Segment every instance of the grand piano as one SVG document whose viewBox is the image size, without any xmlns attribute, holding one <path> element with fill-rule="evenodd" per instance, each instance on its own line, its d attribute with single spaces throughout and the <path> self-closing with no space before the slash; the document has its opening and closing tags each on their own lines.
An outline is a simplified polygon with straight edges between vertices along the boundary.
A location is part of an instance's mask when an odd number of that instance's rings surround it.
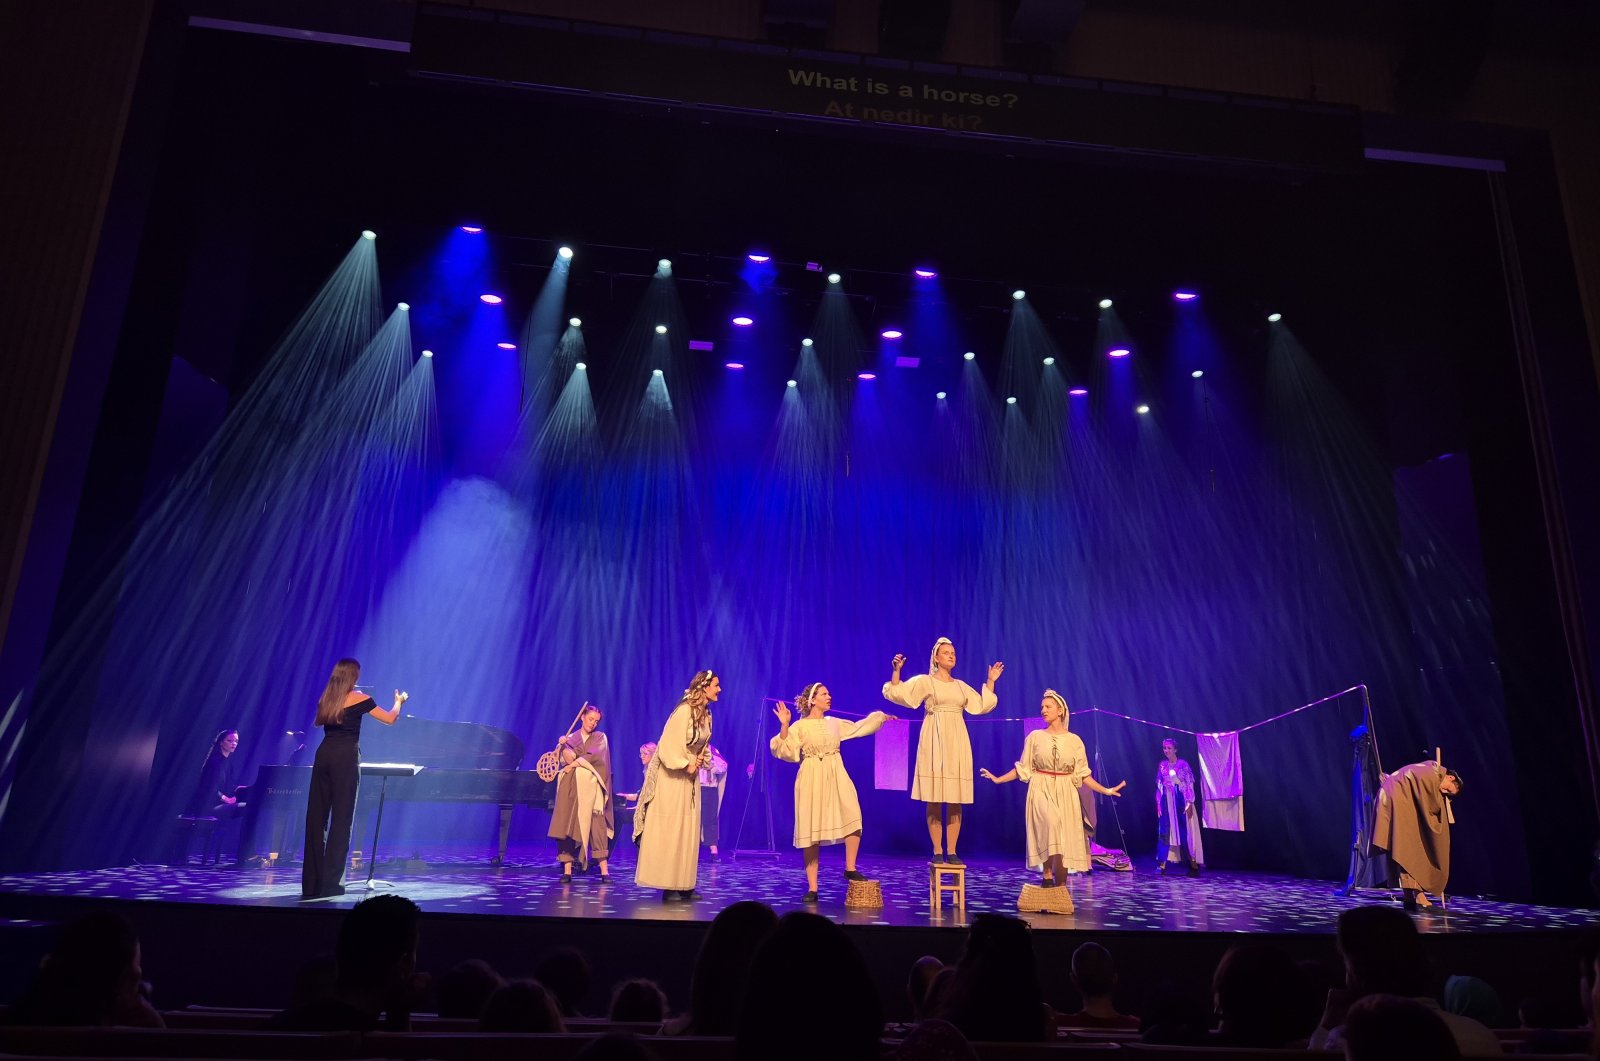
<svg viewBox="0 0 1600 1061">
<path fill-rule="evenodd" d="M 444 722 L 406 714 L 394 727 L 367 721 L 361 729 L 361 749 L 363 762 L 407 762 L 425 767 L 416 777 L 388 779 L 386 801 L 497 804 L 500 808 L 497 852 L 491 864 L 498 866 L 504 861 L 514 807 L 553 804 L 555 783 L 542 781 L 534 771 L 520 769 L 525 752 L 523 741 L 509 731 L 477 723 Z M 254 784 L 246 791 L 240 850 L 245 855 L 268 852 L 297 853 L 301 847 L 311 766 L 294 764 L 310 755 L 302 743 L 288 764 L 260 765 Z M 379 785 L 364 781 L 359 790 L 356 818 L 357 835 L 377 801 Z"/>
</svg>

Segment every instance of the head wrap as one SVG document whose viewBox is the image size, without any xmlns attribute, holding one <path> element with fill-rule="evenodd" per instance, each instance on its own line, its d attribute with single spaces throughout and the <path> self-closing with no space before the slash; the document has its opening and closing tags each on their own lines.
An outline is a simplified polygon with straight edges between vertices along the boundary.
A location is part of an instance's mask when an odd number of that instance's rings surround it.
<svg viewBox="0 0 1600 1061">
<path fill-rule="evenodd" d="M 930 653 L 929 674 L 933 674 L 937 671 L 936 658 L 940 645 L 951 645 L 953 649 L 953 643 L 948 637 L 940 637 L 936 641 Z"/>
<path fill-rule="evenodd" d="M 1057 702 L 1061 707 L 1064 713 L 1069 711 L 1068 705 L 1063 696 L 1054 690 L 1047 688 L 1042 695 L 1049 697 Z"/>
</svg>

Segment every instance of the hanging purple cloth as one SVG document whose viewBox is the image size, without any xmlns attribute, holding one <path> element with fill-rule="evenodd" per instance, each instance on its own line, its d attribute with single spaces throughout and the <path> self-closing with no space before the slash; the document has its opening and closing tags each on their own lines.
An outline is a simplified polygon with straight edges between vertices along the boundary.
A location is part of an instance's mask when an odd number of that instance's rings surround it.
<svg viewBox="0 0 1600 1061">
<path fill-rule="evenodd" d="M 907 791 L 909 787 L 909 733 L 911 726 L 901 720 L 891 717 L 877 732 L 874 738 L 874 788 L 880 790 Z"/>
<path fill-rule="evenodd" d="M 1243 795 L 1244 791 L 1243 771 L 1238 732 L 1195 735 L 1200 767 L 1203 799 L 1202 810 L 1202 824 L 1207 828 L 1229 831 L 1244 831 Z"/>
</svg>

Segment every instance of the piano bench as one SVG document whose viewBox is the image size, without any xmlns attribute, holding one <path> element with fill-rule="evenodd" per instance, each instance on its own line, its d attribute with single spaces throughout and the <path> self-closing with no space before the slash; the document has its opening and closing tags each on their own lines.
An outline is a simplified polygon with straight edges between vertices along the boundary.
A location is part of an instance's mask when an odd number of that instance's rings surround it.
<svg viewBox="0 0 1600 1061">
<path fill-rule="evenodd" d="M 175 829 L 169 862 L 178 866 L 188 865 L 195 839 L 203 840 L 200 859 L 201 866 L 212 865 L 219 861 L 221 836 L 219 818 L 202 815 L 178 815 L 175 824 Z"/>
</svg>

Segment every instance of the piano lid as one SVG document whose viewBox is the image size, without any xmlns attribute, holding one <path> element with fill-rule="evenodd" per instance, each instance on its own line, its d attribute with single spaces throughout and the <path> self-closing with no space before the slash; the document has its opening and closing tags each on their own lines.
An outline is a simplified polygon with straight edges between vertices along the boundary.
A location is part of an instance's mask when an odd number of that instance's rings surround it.
<svg viewBox="0 0 1600 1061">
<path fill-rule="evenodd" d="M 485 769 L 514 770 L 519 768 L 525 753 L 525 746 L 521 739 L 509 731 L 479 723 L 442 721 L 405 714 L 392 727 L 366 720 L 361 729 L 361 752 L 363 760 L 413 763 L 432 769 Z"/>
</svg>

